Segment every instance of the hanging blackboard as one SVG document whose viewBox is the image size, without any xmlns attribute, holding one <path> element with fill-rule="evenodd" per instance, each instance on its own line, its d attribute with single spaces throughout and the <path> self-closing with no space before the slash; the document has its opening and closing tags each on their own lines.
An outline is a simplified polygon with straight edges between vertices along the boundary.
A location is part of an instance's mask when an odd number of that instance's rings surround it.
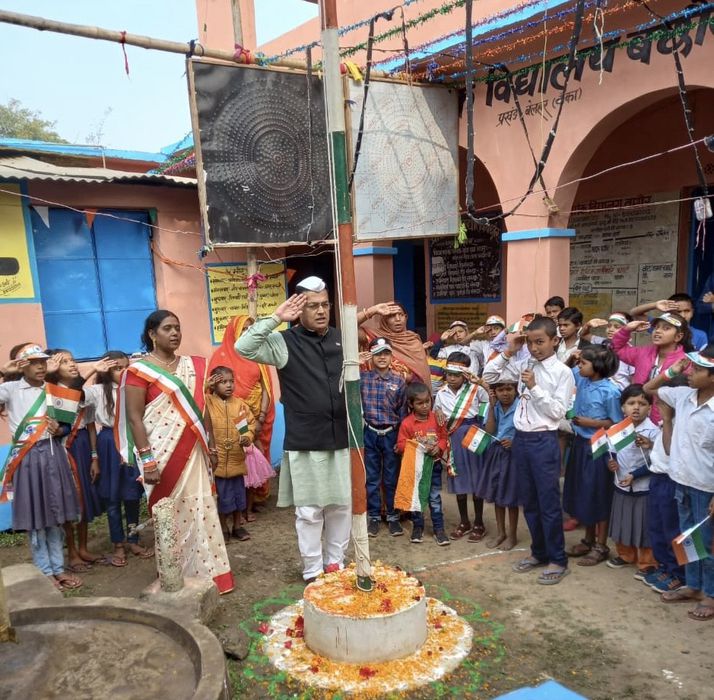
<svg viewBox="0 0 714 700">
<path fill-rule="evenodd" d="M 430 293 L 431 303 L 440 304 L 471 302 L 497 302 L 501 300 L 501 230 L 496 224 L 479 224 L 464 216 L 463 221 L 467 228 L 468 240 L 455 249 L 453 238 L 433 239 L 430 244 Z"/>
</svg>

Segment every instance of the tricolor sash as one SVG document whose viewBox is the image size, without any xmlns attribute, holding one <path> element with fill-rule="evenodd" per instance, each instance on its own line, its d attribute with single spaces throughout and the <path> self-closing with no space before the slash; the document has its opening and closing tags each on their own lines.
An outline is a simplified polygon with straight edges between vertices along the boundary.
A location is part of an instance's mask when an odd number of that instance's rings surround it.
<svg viewBox="0 0 714 700">
<path fill-rule="evenodd" d="M 477 395 L 479 386 L 475 384 L 471 384 L 470 389 L 466 390 L 463 387 L 459 396 L 446 423 L 447 432 L 451 434 L 458 429 L 466 417 L 471 406 Z"/>
<path fill-rule="evenodd" d="M 63 443 L 65 447 L 74 478 L 79 497 L 81 507 L 84 508 L 84 501 L 82 494 L 81 482 L 79 477 L 78 466 L 70 450 L 72 445 L 75 440 L 85 413 L 86 408 L 80 408 L 76 415 L 69 434 L 64 438 Z"/>
<path fill-rule="evenodd" d="M 208 438 L 203 421 L 202 413 L 190 391 L 178 377 L 145 360 L 141 359 L 129 366 L 122 374 L 117 395 L 114 426 L 115 442 L 123 461 L 129 464 L 135 464 L 134 443 L 128 424 L 125 405 L 125 391 L 127 374 L 131 373 L 142 379 L 150 385 L 154 385 L 170 399 L 174 407 L 206 451 L 208 450 Z"/>
<path fill-rule="evenodd" d="M 12 482 L 15 471 L 29 450 L 43 435 L 47 428 L 46 407 L 46 393 L 43 389 L 15 431 L 11 448 L 5 463 L 0 473 L 2 480 L 2 486 L 0 492 L 0 502 L 6 502 L 12 500 L 13 496 L 12 489 Z"/>
</svg>

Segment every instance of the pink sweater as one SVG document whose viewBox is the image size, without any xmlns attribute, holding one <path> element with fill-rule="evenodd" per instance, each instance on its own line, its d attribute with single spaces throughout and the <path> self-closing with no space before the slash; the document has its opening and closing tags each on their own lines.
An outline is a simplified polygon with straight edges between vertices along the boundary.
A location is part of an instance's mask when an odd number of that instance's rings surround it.
<svg viewBox="0 0 714 700">
<path fill-rule="evenodd" d="M 650 344 L 650 345 L 634 347 L 629 345 L 631 334 L 629 328 L 623 327 L 612 337 L 611 346 L 621 361 L 634 367 L 634 374 L 632 378 L 632 383 L 639 384 L 644 384 L 649 380 L 652 369 L 656 363 L 659 350 L 657 346 Z M 658 371 L 661 372 L 686 356 L 682 346 L 678 345 L 675 350 L 665 357 Z M 657 424 L 661 423 L 659 412 L 654 404 L 650 414 L 650 419 Z"/>
</svg>

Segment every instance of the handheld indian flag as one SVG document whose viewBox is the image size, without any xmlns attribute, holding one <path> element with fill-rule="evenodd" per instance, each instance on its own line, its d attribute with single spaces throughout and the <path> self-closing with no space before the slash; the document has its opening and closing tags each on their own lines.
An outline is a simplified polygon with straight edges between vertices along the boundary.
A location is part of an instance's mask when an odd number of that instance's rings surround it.
<svg viewBox="0 0 714 700">
<path fill-rule="evenodd" d="M 465 435 L 462 441 L 462 446 L 466 449 L 476 454 L 482 454 L 494 438 L 490 434 L 476 426 L 472 426 Z"/>
<path fill-rule="evenodd" d="M 430 491 L 434 460 L 431 456 L 426 453 L 423 446 L 415 440 L 408 440 L 406 443 L 401 465 L 399 477 L 394 500 L 394 507 L 403 511 L 420 512 L 426 509 Z"/>
<path fill-rule="evenodd" d="M 597 459 L 607 453 L 609 448 L 608 437 L 606 431 L 601 428 L 591 437 L 591 444 L 593 459 Z"/>
<path fill-rule="evenodd" d="M 246 435 L 249 431 L 249 425 L 246 417 L 244 416 L 235 419 L 235 426 L 238 431 L 241 435 Z"/>
<path fill-rule="evenodd" d="M 77 415 L 81 398 L 81 391 L 71 389 L 53 384 L 46 383 L 45 388 L 47 407 L 46 415 L 50 418 L 62 423 L 73 425 Z"/>
<path fill-rule="evenodd" d="M 572 420 L 576 415 L 575 411 L 576 389 L 577 388 L 573 388 L 573 390 L 565 417 L 568 420 Z"/>
<path fill-rule="evenodd" d="M 524 315 L 516 322 L 507 327 L 507 333 L 523 333 L 527 329 L 529 324 L 534 318 L 536 314 L 530 313 Z"/>
<path fill-rule="evenodd" d="M 488 415 L 489 407 L 489 401 L 484 401 L 480 403 L 477 414 L 480 419 L 485 422 Z"/>
<path fill-rule="evenodd" d="M 627 418 L 622 421 L 610 427 L 606 432 L 610 442 L 614 451 L 618 452 L 634 442 L 637 436 L 631 418 Z"/>
<path fill-rule="evenodd" d="M 672 545 L 678 564 L 682 565 L 704 559 L 710 556 L 704 543 L 701 529 L 703 524 L 708 520 L 710 516 L 707 517 L 672 540 Z"/>
</svg>

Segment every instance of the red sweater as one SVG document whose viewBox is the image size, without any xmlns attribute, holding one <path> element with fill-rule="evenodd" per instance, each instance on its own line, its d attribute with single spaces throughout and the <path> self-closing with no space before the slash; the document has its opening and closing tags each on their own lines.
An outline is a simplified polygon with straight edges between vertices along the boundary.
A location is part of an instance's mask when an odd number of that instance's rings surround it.
<svg viewBox="0 0 714 700">
<path fill-rule="evenodd" d="M 445 427 L 438 424 L 434 412 L 430 411 L 428 418 L 425 420 L 418 420 L 413 413 L 409 414 L 402 422 L 399 430 L 396 448 L 398 453 L 403 453 L 406 441 L 410 439 L 423 438 L 436 438 L 440 451 L 442 454 L 446 451 L 448 437 Z"/>
</svg>

